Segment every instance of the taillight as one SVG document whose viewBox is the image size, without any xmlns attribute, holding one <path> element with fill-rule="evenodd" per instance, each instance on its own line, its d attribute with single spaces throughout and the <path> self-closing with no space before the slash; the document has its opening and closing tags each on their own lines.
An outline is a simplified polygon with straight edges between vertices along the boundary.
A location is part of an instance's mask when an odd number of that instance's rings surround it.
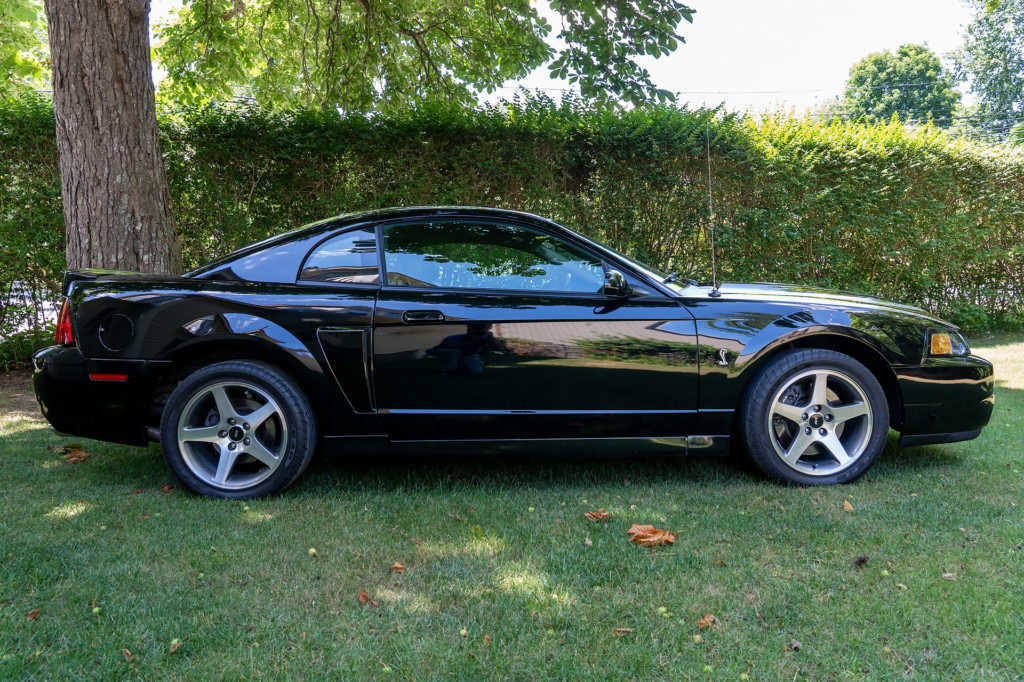
<svg viewBox="0 0 1024 682">
<path fill-rule="evenodd" d="M 59 314 L 55 334 L 55 342 L 59 344 L 70 344 L 74 342 L 71 323 L 70 306 L 69 299 L 65 298 Z"/>
</svg>

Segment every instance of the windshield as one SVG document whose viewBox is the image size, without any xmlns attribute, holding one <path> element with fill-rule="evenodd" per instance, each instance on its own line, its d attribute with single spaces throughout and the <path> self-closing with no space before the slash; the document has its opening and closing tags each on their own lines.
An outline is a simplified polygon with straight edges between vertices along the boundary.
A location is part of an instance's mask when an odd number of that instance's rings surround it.
<svg viewBox="0 0 1024 682">
<path fill-rule="evenodd" d="M 674 282 L 666 283 L 664 281 L 668 275 L 661 270 L 645 264 L 633 259 L 571 229 L 562 227 L 568 232 L 587 242 L 590 245 L 603 252 L 627 263 L 631 268 L 673 290 L 681 293 L 685 291 L 687 287 Z"/>
</svg>

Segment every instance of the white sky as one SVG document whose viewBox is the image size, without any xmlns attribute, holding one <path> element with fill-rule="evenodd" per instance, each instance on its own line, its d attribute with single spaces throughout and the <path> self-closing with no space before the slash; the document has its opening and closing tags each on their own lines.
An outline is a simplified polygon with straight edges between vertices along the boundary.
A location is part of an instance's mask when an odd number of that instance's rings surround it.
<svg viewBox="0 0 1024 682">
<path fill-rule="evenodd" d="M 964 0 L 688 0 L 697 11 L 693 24 L 682 23 L 680 31 L 687 41 L 670 56 L 644 62 L 658 87 L 685 93 L 679 99 L 694 105 L 725 103 L 728 109 L 757 111 L 782 109 L 800 112 L 841 94 L 851 65 L 869 53 L 887 49 L 892 50 L 905 43 L 924 43 L 941 56 L 959 46 L 963 28 L 970 19 L 970 12 Z M 549 79 L 543 66 L 519 83 L 511 82 L 496 95 L 508 96 L 519 84 L 529 88 L 567 88 L 567 83 Z M 179 0 L 153 0 L 151 17 L 154 24 L 181 4 Z M 558 32 L 557 18 L 544 11 Z"/>
</svg>

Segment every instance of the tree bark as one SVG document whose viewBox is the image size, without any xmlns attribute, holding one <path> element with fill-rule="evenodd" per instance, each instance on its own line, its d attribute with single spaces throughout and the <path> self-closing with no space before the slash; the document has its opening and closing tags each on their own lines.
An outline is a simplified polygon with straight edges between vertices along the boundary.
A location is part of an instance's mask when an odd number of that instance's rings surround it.
<svg viewBox="0 0 1024 682">
<path fill-rule="evenodd" d="M 45 0 L 51 56 L 57 145 L 66 231 L 67 268 L 99 267 L 150 272 L 180 272 L 181 260 L 157 126 L 149 44 L 149 0 Z"/>
</svg>

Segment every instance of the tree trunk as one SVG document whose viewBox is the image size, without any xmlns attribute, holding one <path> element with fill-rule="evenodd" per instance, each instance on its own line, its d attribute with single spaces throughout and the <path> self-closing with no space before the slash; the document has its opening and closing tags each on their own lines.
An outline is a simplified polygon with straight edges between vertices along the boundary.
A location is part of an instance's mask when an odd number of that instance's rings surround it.
<svg viewBox="0 0 1024 682">
<path fill-rule="evenodd" d="M 51 55 L 57 144 L 66 232 L 67 268 L 99 267 L 152 272 L 180 272 L 181 263 L 167 180 L 160 148 L 151 71 L 149 36 L 149 0 L 45 0 Z"/>
</svg>

